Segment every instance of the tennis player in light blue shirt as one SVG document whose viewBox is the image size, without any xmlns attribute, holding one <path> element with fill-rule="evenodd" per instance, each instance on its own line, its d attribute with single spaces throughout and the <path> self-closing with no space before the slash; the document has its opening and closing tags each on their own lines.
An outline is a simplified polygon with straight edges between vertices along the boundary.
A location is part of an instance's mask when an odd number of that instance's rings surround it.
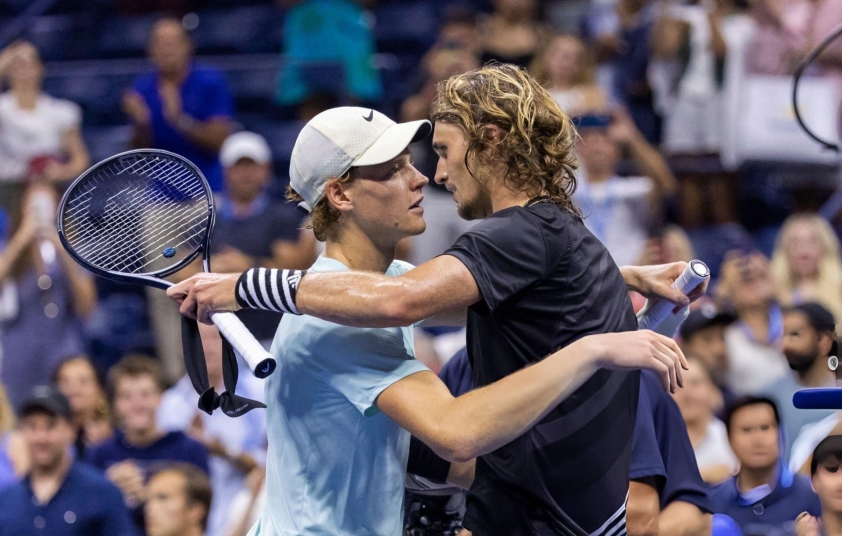
<svg viewBox="0 0 842 536">
<path fill-rule="evenodd" d="M 361 328 L 339 325 L 345 318 L 322 319 L 287 314 L 281 322 L 271 349 L 280 366 L 266 382 L 268 447 L 265 507 L 249 536 L 401 536 L 404 488 L 411 433 L 428 446 L 444 481 L 468 487 L 473 477 L 473 458 L 496 449 L 524 433 L 601 368 L 654 368 L 669 386 L 686 362 L 673 341 L 650 332 L 614 333 L 584 337 L 553 354 L 490 385 L 455 398 L 435 375 L 414 358 L 412 328 Z M 431 133 L 428 121 L 397 124 L 374 110 L 343 106 L 319 114 L 304 127 L 293 150 L 290 169 L 292 194 L 311 215 L 313 231 L 318 239 L 326 242 L 325 252 L 312 267 L 313 271 L 363 270 L 397 277 L 413 267 L 393 259 L 399 240 L 424 232 L 422 189 L 429 181 L 412 166 L 407 146 Z M 248 271 L 250 302 L 269 306 L 282 298 L 272 271 L 261 268 Z M 463 308 L 426 321 L 433 325 L 465 323 L 466 312 Z M 195 295 L 182 284 L 169 294 L 187 310 Z"/>
</svg>

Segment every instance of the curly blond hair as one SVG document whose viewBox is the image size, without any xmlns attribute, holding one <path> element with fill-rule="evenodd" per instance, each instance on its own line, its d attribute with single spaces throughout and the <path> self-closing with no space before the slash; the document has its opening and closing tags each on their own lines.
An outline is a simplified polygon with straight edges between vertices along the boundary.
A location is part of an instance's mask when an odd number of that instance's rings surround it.
<svg viewBox="0 0 842 536">
<path fill-rule="evenodd" d="M 564 113 L 546 90 L 525 70 L 510 64 L 489 64 L 481 68 L 451 77 L 437 86 L 437 94 L 432 106 L 431 120 L 460 127 L 469 142 L 465 160 L 469 172 L 475 178 L 471 163 L 481 168 L 503 160 L 508 169 L 505 180 L 510 189 L 524 192 L 531 198 L 546 198 L 580 218 L 582 213 L 572 202 L 571 197 L 577 185 L 574 170 L 578 167 L 574 149 L 576 131 L 570 118 Z M 497 125 L 505 134 L 499 144 L 493 143 L 488 131 L 489 125 Z"/>
<path fill-rule="evenodd" d="M 314 206 L 306 225 L 304 228 L 312 229 L 317 240 L 323 242 L 332 235 L 334 224 L 341 220 L 341 213 L 331 205 L 326 197 L 322 197 L 322 199 Z M 350 168 L 345 174 L 332 180 L 342 183 L 351 183 L 356 177 L 356 172 L 357 168 Z M 297 203 L 304 201 L 303 197 L 289 185 L 286 192 L 286 200 Z"/>
</svg>

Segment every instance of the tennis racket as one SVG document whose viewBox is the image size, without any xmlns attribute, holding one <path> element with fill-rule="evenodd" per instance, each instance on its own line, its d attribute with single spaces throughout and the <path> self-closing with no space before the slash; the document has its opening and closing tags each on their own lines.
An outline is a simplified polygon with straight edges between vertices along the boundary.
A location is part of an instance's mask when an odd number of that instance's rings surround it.
<svg viewBox="0 0 842 536">
<path fill-rule="evenodd" d="M 99 162 L 76 179 L 63 196 L 58 209 L 57 224 L 60 240 L 73 259 L 93 273 L 116 281 L 138 283 L 165 290 L 174 284 L 162 279 L 185 267 L 201 253 L 205 272 L 210 271 L 209 244 L 215 220 L 215 215 L 211 191 L 205 177 L 195 165 L 178 155 L 160 150 L 142 149 L 122 153 Z M 264 378 L 274 371 L 276 362 L 232 312 L 220 312 L 212 315 L 212 321 L 231 344 L 242 356 L 257 377 Z"/>
</svg>

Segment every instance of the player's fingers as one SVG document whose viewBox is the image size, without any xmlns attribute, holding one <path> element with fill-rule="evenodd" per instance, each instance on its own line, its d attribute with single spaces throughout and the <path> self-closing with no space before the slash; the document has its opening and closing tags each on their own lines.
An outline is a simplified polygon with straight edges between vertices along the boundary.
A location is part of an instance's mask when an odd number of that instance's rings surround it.
<svg viewBox="0 0 842 536">
<path fill-rule="evenodd" d="M 661 336 L 657 343 L 661 352 L 668 361 L 671 369 L 674 373 L 675 383 L 675 387 L 683 387 L 683 380 L 682 369 L 686 368 L 686 359 L 677 344 L 672 340 Z"/>
<path fill-rule="evenodd" d="M 184 298 L 179 308 L 179 312 L 183 315 L 187 317 L 196 320 L 196 301 L 194 296 L 192 293 L 188 293 Z"/>
</svg>

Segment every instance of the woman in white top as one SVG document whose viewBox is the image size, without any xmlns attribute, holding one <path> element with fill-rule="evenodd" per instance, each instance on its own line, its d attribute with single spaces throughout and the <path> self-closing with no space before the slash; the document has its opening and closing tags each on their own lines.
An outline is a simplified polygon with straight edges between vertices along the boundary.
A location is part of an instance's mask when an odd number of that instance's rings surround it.
<svg viewBox="0 0 842 536">
<path fill-rule="evenodd" d="M 28 179 L 45 179 L 52 182 L 66 181 L 75 178 L 89 166 L 89 156 L 81 136 L 81 111 L 78 105 L 69 101 L 54 98 L 42 92 L 44 68 L 37 50 L 31 43 L 18 41 L 0 51 L 0 87 L 7 90 L 0 95 L 0 200 L 0 206 L 10 207 L 17 199 L 22 188 L 21 184 Z"/>
<path fill-rule="evenodd" d="M 704 363 L 689 354 L 687 357 L 690 368 L 683 373 L 684 388 L 676 391 L 673 395 L 684 419 L 702 478 L 707 482 L 713 484 L 721 482 L 736 473 L 739 465 L 730 447 L 725 426 L 713 413 L 722 405 L 722 395 L 713 383 Z"/>
</svg>

